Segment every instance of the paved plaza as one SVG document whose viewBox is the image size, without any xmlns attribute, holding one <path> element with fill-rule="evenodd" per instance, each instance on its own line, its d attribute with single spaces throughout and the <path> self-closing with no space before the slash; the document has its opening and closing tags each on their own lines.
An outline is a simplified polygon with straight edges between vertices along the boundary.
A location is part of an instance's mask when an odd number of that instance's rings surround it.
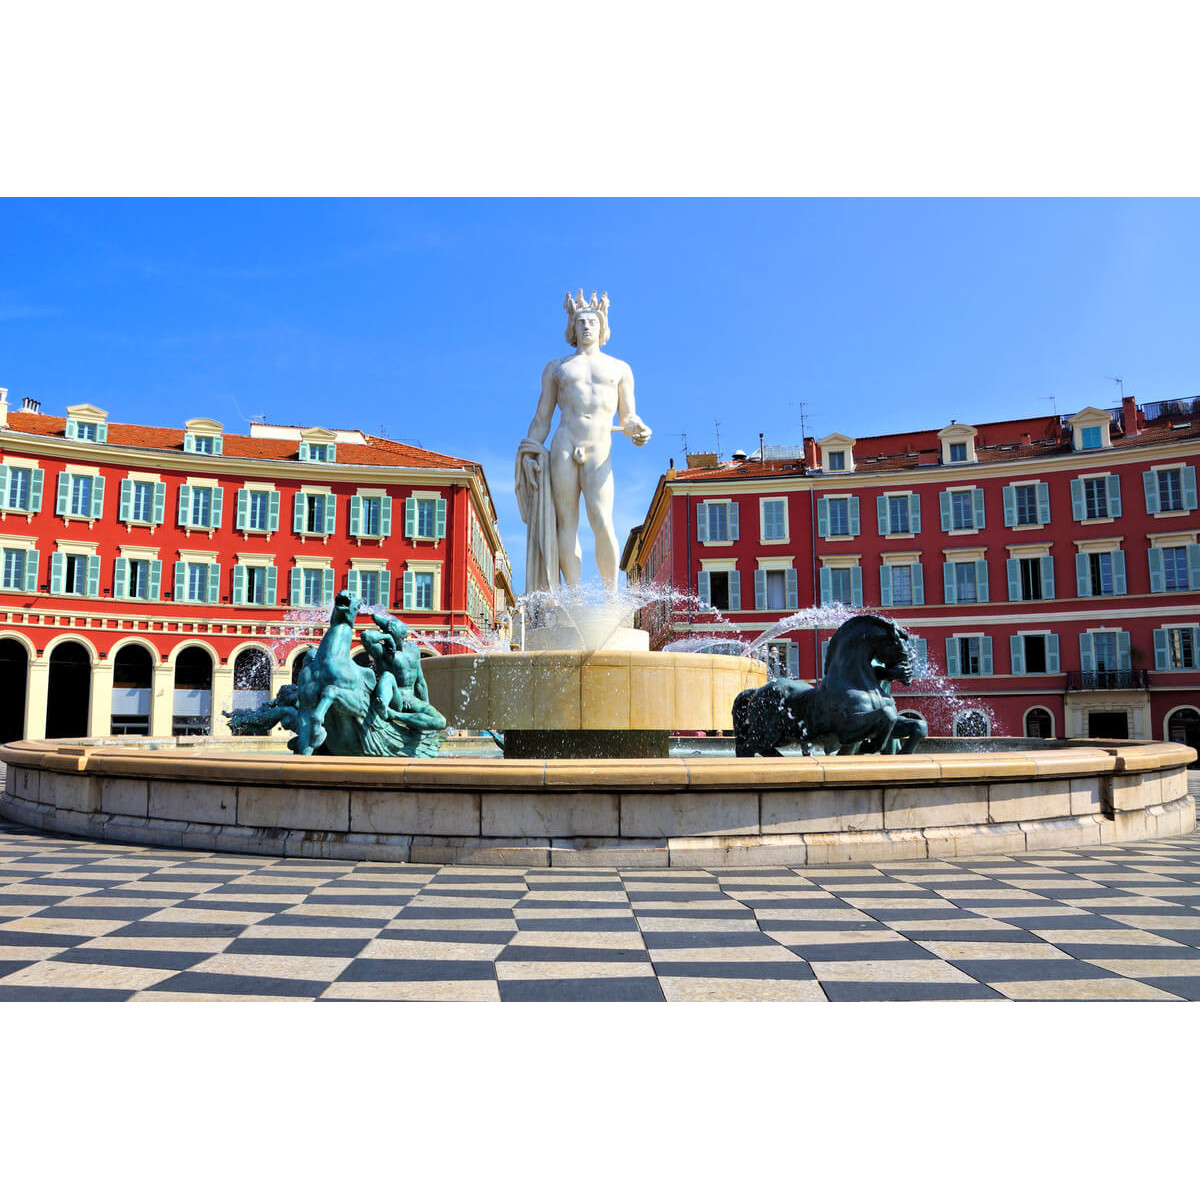
<svg viewBox="0 0 1200 1200">
<path fill-rule="evenodd" d="M 0 1000 L 747 1000 L 1200 1000 L 1200 833 L 1155 841 L 1008 856 L 804 868 L 592 869 L 432 866 L 258 857 L 128 846 L 50 835 L 0 821 Z"/>
</svg>

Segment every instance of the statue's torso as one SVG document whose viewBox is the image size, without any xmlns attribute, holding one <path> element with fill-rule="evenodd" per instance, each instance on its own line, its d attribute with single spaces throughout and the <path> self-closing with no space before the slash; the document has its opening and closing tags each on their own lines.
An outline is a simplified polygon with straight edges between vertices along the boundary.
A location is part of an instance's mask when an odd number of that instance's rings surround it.
<svg viewBox="0 0 1200 1200">
<path fill-rule="evenodd" d="M 558 361 L 554 370 L 557 405 L 560 411 L 560 424 L 580 441 L 609 435 L 618 405 L 620 380 L 628 368 L 624 362 L 603 354 L 574 354 Z"/>
</svg>

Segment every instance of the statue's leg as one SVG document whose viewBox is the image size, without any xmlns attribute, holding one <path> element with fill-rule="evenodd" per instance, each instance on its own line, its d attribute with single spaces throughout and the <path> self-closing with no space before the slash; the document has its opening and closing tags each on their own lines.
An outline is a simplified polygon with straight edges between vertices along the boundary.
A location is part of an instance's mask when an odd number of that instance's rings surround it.
<svg viewBox="0 0 1200 1200">
<path fill-rule="evenodd" d="M 577 584 L 581 578 L 582 563 L 578 537 L 579 505 L 581 490 L 578 466 L 571 457 L 569 444 L 565 438 L 561 440 L 556 436 L 551 445 L 549 458 L 551 486 L 556 516 L 559 567 L 566 586 Z"/>
<path fill-rule="evenodd" d="M 582 489 L 590 525 L 594 535 L 598 572 L 609 589 L 617 587 L 619 548 L 613 521 L 614 489 L 610 457 L 606 454 L 602 461 L 594 462 L 589 458 L 581 467 Z"/>
</svg>

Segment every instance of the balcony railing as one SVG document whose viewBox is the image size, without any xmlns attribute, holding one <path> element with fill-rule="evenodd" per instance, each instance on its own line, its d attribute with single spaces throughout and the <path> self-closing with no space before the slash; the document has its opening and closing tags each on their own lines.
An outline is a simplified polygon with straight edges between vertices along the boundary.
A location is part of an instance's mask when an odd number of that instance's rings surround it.
<svg viewBox="0 0 1200 1200">
<path fill-rule="evenodd" d="M 1148 672 L 1143 669 L 1125 670 L 1071 671 L 1066 672 L 1066 691 L 1117 690 L 1145 690 L 1148 686 Z"/>
<path fill-rule="evenodd" d="M 1200 397 L 1192 396 L 1148 403 L 1140 406 L 1145 420 L 1149 422 L 1165 416 L 1186 419 L 1200 415 Z"/>
</svg>

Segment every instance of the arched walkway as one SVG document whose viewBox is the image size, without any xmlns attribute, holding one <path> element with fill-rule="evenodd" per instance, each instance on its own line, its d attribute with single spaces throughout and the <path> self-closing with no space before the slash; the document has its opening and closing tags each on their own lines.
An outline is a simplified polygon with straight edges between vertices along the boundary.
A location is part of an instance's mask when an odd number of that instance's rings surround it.
<svg viewBox="0 0 1200 1200">
<path fill-rule="evenodd" d="M 172 732 L 175 736 L 207 735 L 211 733 L 212 719 L 213 657 L 207 649 L 198 645 L 190 645 L 181 650 L 175 659 L 174 672 L 174 696 Z"/>
<path fill-rule="evenodd" d="M 24 736 L 28 687 L 29 654 L 24 644 L 15 638 L 5 637 L 0 639 L 0 729 L 0 742 L 19 740 Z"/>
<path fill-rule="evenodd" d="M 150 731 L 150 718 L 155 658 L 143 645 L 132 642 L 122 645 L 115 653 L 113 663 L 113 686 L 111 732 L 115 735 L 147 735 Z"/>
<path fill-rule="evenodd" d="M 272 694 L 272 659 L 266 651 L 257 647 L 246 647 L 235 656 L 233 671 L 233 704 L 235 710 L 256 708 L 270 699 Z"/>
<path fill-rule="evenodd" d="M 51 738 L 82 737 L 87 736 L 91 679 L 91 656 L 86 646 L 74 640 L 63 640 L 54 645 L 49 657 L 46 721 L 46 737 Z"/>
</svg>

